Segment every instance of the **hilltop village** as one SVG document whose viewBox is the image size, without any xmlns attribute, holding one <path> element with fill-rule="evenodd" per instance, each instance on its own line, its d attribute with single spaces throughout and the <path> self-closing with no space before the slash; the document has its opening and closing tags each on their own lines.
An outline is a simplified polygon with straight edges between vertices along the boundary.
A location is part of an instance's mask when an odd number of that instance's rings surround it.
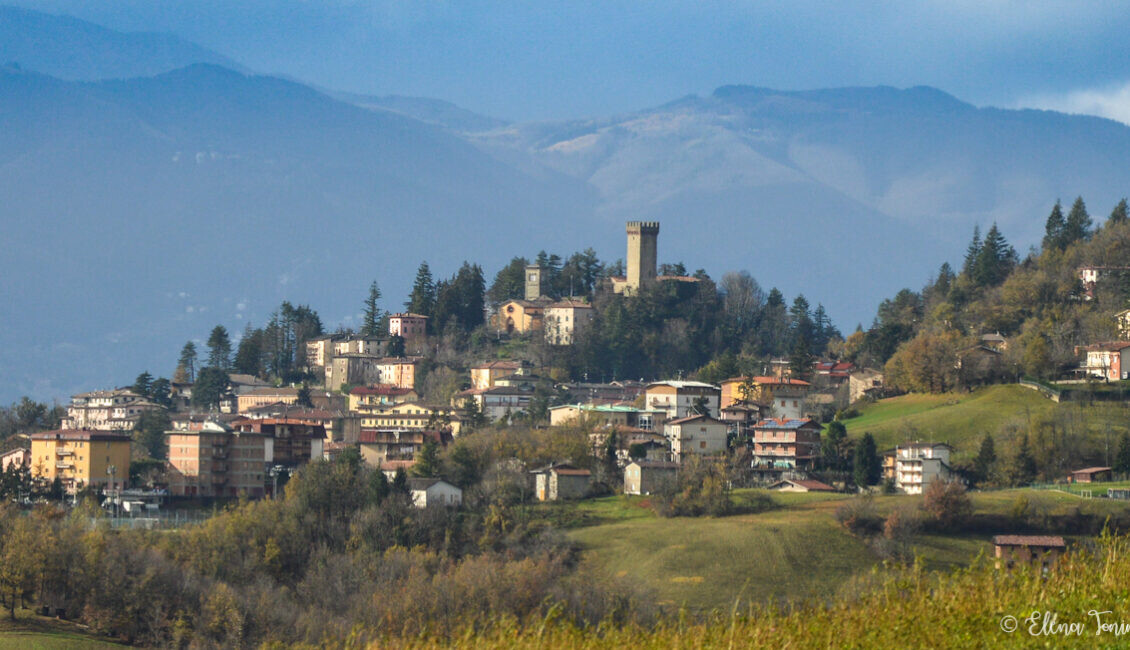
<svg viewBox="0 0 1130 650">
<path fill-rule="evenodd" d="M 406 312 L 382 313 L 375 282 L 366 303 L 366 326 L 326 334 L 312 309 L 285 304 L 266 329 L 246 331 L 235 354 L 222 326 L 211 333 L 207 363 L 198 363 L 192 342 L 183 350 L 172 382 L 143 373 L 132 386 L 74 394 L 57 428 L 25 435 L 26 443 L 4 453 L 4 468 L 21 467 L 54 494 L 107 493 L 120 502 L 122 491 L 196 500 L 272 497 L 296 470 L 309 461 L 353 454 L 391 479 L 409 483 L 421 505 L 437 493 L 444 504 L 457 504 L 466 485 L 442 470 L 437 458 L 453 441 L 482 429 L 572 430 L 585 444 L 526 468 L 531 498 L 550 500 L 615 493 L 646 494 L 674 488 L 680 466 L 726 465 L 728 483 L 797 491 L 846 490 L 880 486 L 897 493 L 922 494 L 934 480 L 987 481 L 951 458 L 955 449 L 945 440 L 908 440 L 889 449 L 876 449 L 873 440 L 848 440 L 837 420 L 856 404 L 908 389 L 909 375 L 931 375 L 926 391 L 1004 382 L 1022 371 L 1010 359 L 1009 340 L 995 330 L 950 346 L 939 369 L 907 368 L 939 354 L 926 349 L 907 362 L 903 356 L 924 334 L 911 339 L 878 368 L 855 365 L 872 358 L 904 293 L 885 303 L 873 328 L 844 340 L 819 307 L 813 313 L 802 295 L 788 312 L 778 291 L 765 296 L 748 275 L 726 274 L 719 314 L 695 304 L 720 292 L 704 271 L 688 274 L 682 264 L 658 264 L 658 222 L 628 222 L 625 263 L 603 266 L 589 250 L 567 261 L 542 253 L 535 263 L 516 257 L 486 292 L 479 269 L 466 264 L 452 280 L 433 282 L 423 264 Z M 1124 379 L 1129 342 L 1075 345 L 1078 366 L 1062 365 L 1059 374 L 1113 382 Z M 1015 258 L 994 227 L 982 243 L 976 232 L 965 272 L 956 279 L 945 265 L 934 284 L 956 283 L 984 263 Z M 1092 303 L 1101 278 L 1120 277 L 1124 267 L 1091 264 L 1078 267 L 1078 300 Z M 743 346 L 695 355 L 696 342 L 737 330 Z M 1117 339 L 1130 333 L 1130 310 L 1119 310 L 1113 320 Z M 659 374 L 651 379 L 621 378 L 616 367 Z M 651 323 L 651 331 L 632 331 L 632 310 Z M 742 324 L 751 315 L 740 302 L 751 302 L 760 322 Z M 700 368 L 688 379 L 671 362 Z M 283 340 L 289 348 L 270 347 L 267 340 Z"/>
</svg>

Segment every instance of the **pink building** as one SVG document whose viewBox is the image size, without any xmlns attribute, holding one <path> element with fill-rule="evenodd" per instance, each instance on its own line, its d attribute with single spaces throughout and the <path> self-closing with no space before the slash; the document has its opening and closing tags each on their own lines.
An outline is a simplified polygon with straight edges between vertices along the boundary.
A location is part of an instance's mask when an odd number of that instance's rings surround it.
<svg viewBox="0 0 1130 650">
<path fill-rule="evenodd" d="M 397 313 L 389 316 L 389 334 L 393 336 L 399 336 L 405 339 L 406 350 L 412 354 L 421 351 L 426 341 L 426 328 L 428 317 L 423 315 L 411 313 Z"/>
</svg>

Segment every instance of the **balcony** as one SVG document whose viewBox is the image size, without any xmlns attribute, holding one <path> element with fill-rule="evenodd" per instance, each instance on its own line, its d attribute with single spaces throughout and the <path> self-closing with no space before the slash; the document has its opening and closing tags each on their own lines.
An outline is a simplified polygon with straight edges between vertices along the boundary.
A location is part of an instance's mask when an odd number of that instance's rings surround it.
<svg viewBox="0 0 1130 650">
<path fill-rule="evenodd" d="M 66 461 L 60 461 L 55 464 L 57 470 L 69 470 L 74 468 L 74 464 L 70 462 Z"/>
<path fill-rule="evenodd" d="M 63 457 L 68 457 L 74 455 L 74 450 L 69 448 L 56 448 L 56 456 Z"/>
</svg>

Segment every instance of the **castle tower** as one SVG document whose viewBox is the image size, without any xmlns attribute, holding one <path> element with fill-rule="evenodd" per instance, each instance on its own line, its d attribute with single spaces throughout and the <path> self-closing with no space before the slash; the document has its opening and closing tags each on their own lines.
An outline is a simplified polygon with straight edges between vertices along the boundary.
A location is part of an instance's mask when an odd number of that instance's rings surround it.
<svg viewBox="0 0 1130 650">
<path fill-rule="evenodd" d="M 541 268 L 536 265 L 527 265 L 525 268 L 525 287 L 524 296 L 527 301 L 533 301 L 541 298 Z"/>
<path fill-rule="evenodd" d="M 642 222 L 634 221 L 627 223 L 626 289 L 631 293 L 637 292 L 640 287 L 654 284 L 657 276 L 657 238 L 659 231 L 659 222 Z"/>
</svg>

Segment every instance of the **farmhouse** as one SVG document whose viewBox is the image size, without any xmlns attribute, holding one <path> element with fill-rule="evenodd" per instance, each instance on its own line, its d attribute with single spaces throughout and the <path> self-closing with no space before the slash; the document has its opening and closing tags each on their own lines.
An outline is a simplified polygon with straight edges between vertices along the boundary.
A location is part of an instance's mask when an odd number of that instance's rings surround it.
<svg viewBox="0 0 1130 650">
<path fill-rule="evenodd" d="M 568 464 L 561 463 L 530 471 L 535 478 L 535 493 L 539 501 L 552 501 L 583 498 L 588 491 L 591 480 L 591 474 L 588 470 L 577 468 Z"/>
<path fill-rule="evenodd" d="M 993 537 L 994 552 L 996 568 L 1012 569 L 1019 565 L 1028 565 L 1039 566 L 1045 571 L 1051 568 L 1063 553 L 1066 547 L 1063 537 L 1042 535 L 998 535 Z"/>
<path fill-rule="evenodd" d="M 462 489 L 438 478 L 408 478 L 407 485 L 415 508 L 423 508 L 444 506 L 451 507 L 458 507 L 462 502 Z"/>
</svg>

